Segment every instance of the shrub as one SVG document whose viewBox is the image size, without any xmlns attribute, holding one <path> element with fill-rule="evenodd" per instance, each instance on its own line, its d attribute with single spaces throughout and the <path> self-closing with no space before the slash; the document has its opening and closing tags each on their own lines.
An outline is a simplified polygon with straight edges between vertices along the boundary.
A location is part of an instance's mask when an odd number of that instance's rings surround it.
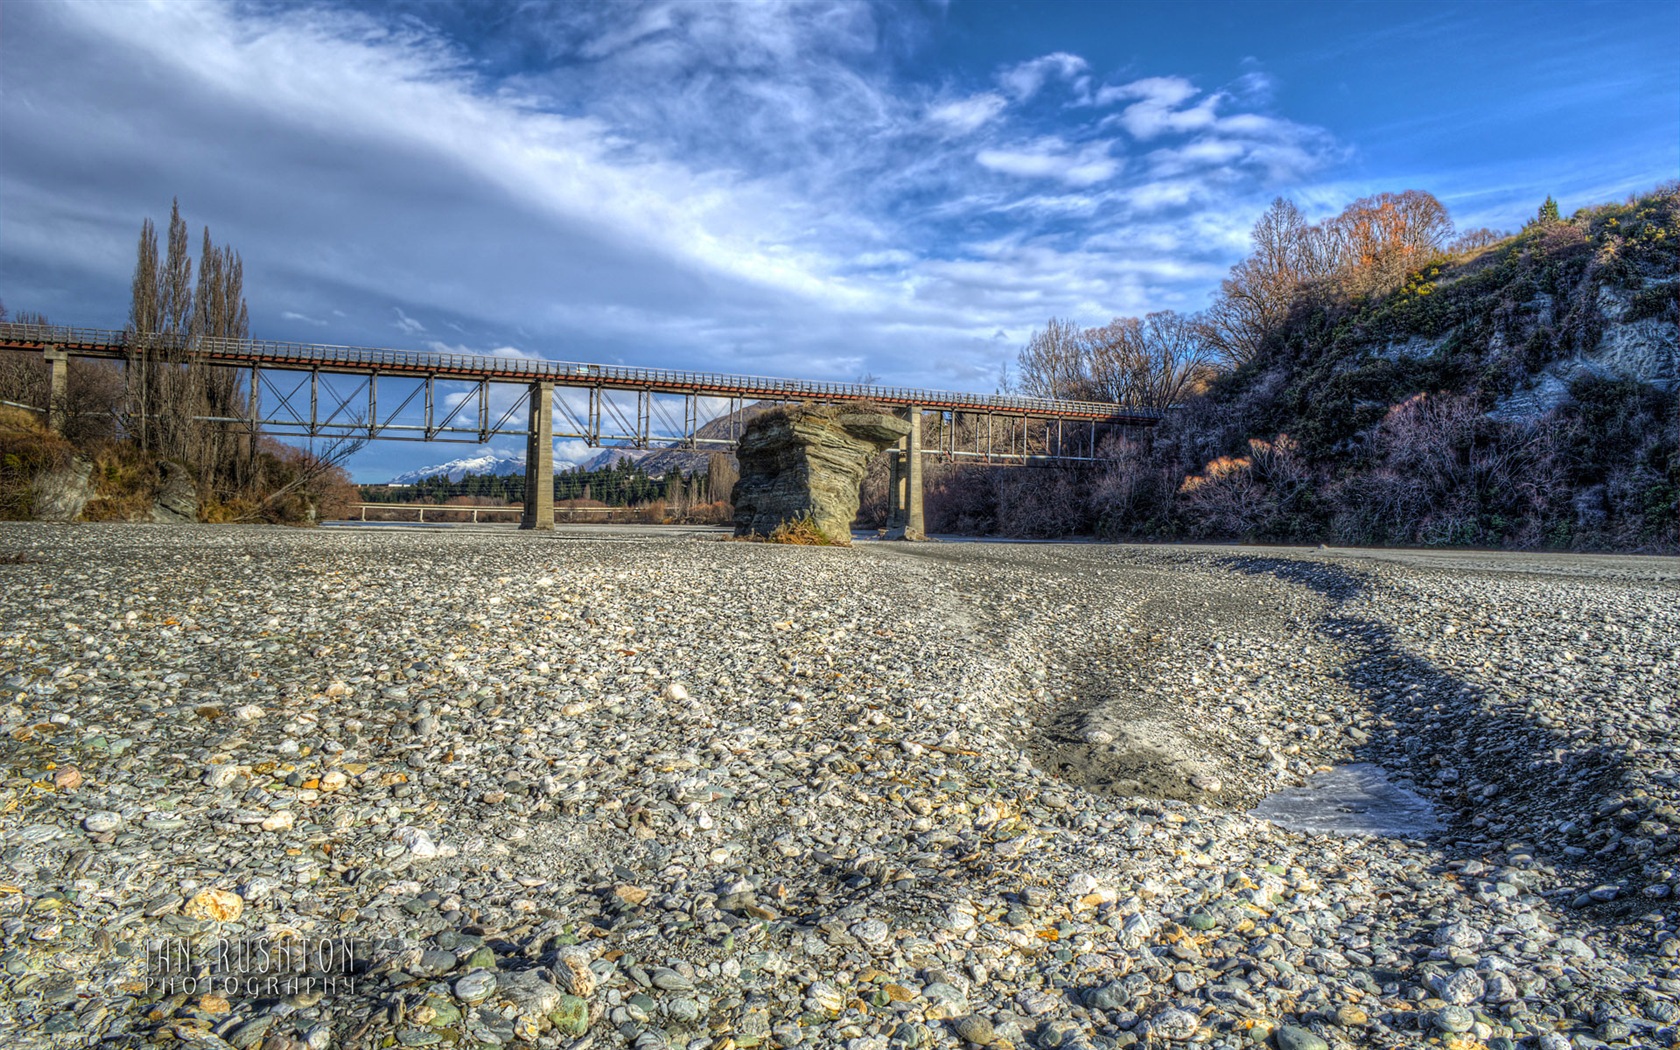
<svg viewBox="0 0 1680 1050">
<path fill-rule="evenodd" d="M 850 544 L 843 543 L 829 536 L 818 528 L 810 517 L 806 515 L 798 519 L 781 523 L 763 540 L 770 543 L 800 546 L 845 546 Z"/>
</svg>

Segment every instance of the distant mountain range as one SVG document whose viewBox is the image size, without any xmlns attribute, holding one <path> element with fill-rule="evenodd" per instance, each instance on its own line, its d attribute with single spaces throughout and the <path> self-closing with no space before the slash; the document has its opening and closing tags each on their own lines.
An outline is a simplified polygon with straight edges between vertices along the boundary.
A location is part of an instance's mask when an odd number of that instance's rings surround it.
<svg viewBox="0 0 1680 1050">
<path fill-rule="evenodd" d="M 589 459 L 577 464 L 578 469 L 593 470 L 612 466 L 624 459 L 636 463 L 650 476 L 660 477 L 673 470 L 691 472 L 706 469 L 710 452 L 667 447 L 644 449 L 615 447 L 603 449 Z M 428 478 L 447 476 L 450 481 L 459 481 L 465 474 L 484 475 L 520 474 L 524 471 L 524 453 L 491 449 L 479 454 L 408 471 L 394 477 L 390 484 L 412 484 Z M 735 423 L 741 424 L 773 406 L 766 401 L 747 406 L 737 412 L 708 421 L 696 431 L 699 438 L 721 439 L 732 437 Z"/>
<path fill-rule="evenodd" d="M 524 472 L 524 452 L 508 452 L 492 449 L 480 454 L 443 463 L 418 468 L 395 476 L 391 484 L 412 484 L 430 478 L 446 475 L 451 482 L 460 481 L 465 474 L 484 475 L 520 474 Z"/>
</svg>

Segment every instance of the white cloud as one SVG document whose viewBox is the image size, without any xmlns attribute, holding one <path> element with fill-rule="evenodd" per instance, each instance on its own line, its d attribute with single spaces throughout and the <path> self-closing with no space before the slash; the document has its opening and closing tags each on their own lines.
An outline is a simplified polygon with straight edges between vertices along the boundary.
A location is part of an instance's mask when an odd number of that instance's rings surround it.
<svg viewBox="0 0 1680 1050">
<path fill-rule="evenodd" d="M 399 307 L 393 307 L 398 319 L 392 323 L 394 327 L 406 334 L 412 335 L 425 332 L 426 328 L 421 322 L 409 316 Z"/>
<path fill-rule="evenodd" d="M 1090 143 L 1075 149 L 1057 137 L 1045 137 L 1030 143 L 1012 148 L 984 149 L 976 153 L 976 162 L 989 170 L 1005 174 L 1029 178 L 1053 178 L 1074 186 L 1088 186 L 1108 180 L 1121 169 L 1121 161 L 1109 155 L 1109 142 Z"/>
<path fill-rule="evenodd" d="M 992 88 L 953 76 L 937 87 L 906 75 L 890 24 L 905 11 L 843 3 L 747 5 L 656 4 L 509 8 L 506 44 L 523 56 L 518 73 L 499 75 L 497 60 L 423 25 L 432 8 L 399 18 L 381 8 L 203 5 L 9 7 L 8 39 L 30 39 L 30 49 L 9 48 L 0 140 L 14 145 L 0 183 L 8 230 L 0 249 L 9 300 L 30 308 L 10 276 L 70 272 L 89 289 L 69 318 L 125 297 L 137 223 L 179 194 L 186 217 L 242 250 L 257 334 L 357 343 L 405 342 L 444 350 L 818 378 L 849 379 L 866 370 L 893 384 L 937 385 L 995 376 L 998 331 L 1023 336 L 1050 315 L 1098 319 L 1198 299 L 1245 245 L 1224 235 L 1168 237 L 1268 199 L 1287 172 L 1318 171 L 1336 152 L 1328 136 L 1170 76 L 1137 80 L 1092 94 L 1085 60 L 1062 52 L 991 70 Z M 1149 145 L 1132 155 L 1103 119 Z M 83 72 L 69 82 L 50 74 L 69 63 Z"/>
<path fill-rule="evenodd" d="M 1024 101 L 1033 97 L 1052 78 L 1073 84 L 1076 90 L 1082 91 L 1088 64 L 1082 57 L 1064 52 L 1056 52 L 1011 66 L 998 74 L 998 82 L 1017 100 Z"/>
<path fill-rule="evenodd" d="M 927 112 L 927 120 L 952 133 L 963 134 L 971 133 L 994 120 L 1007 107 L 1007 100 L 995 93 L 987 92 L 931 106 Z"/>
<path fill-rule="evenodd" d="M 1224 99 L 1224 95 L 1214 94 L 1187 108 L 1182 105 L 1201 93 L 1188 80 L 1178 77 L 1151 77 L 1115 87 L 1106 86 L 1097 92 L 1097 103 L 1104 105 L 1136 98 L 1114 119 L 1138 140 L 1149 140 L 1165 134 L 1195 131 L 1213 125 L 1217 108 Z"/>
</svg>

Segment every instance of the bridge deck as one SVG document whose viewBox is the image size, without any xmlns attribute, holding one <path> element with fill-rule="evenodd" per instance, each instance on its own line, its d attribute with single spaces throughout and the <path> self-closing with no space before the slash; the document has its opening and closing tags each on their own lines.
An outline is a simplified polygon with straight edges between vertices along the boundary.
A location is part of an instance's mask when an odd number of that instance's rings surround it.
<svg viewBox="0 0 1680 1050">
<path fill-rule="evenodd" d="M 138 338 L 120 330 L 0 323 L 0 349 L 39 351 L 57 346 L 75 356 L 125 358 L 135 351 L 158 354 L 184 352 L 196 360 L 215 365 L 358 375 L 406 375 L 422 378 L 513 383 L 549 382 L 559 386 L 709 397 L 838 403 L 865 402 L 886 406 L 920 406 L 926 409 L 1025 416 L 1039 419 L 1145 425 L 1159 422 L 1159 411 L 1113 404 L 726 374 L 522 358 L 258 340 L 198 339 L 186 350 L 178 337 Z"/>
</svg>

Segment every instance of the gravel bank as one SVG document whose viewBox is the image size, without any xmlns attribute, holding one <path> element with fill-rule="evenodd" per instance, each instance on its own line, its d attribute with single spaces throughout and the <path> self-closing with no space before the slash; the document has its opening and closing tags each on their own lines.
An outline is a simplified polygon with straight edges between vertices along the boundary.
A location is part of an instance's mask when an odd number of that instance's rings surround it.
<svg viewBox="0 0 1680 1050">
<path fill-rule="evenodd" d="M 0 1045 L 33 1046 L 743 1048 L 1246 1046 L 1675 1046 L 1680 1012 L 1676 684 L 1680 679 L 1680 565 L 1656 559 L 980 544 L 789 549 L 683 534 L 6 526 L 1 534 L 0 620 Z M 1265 795 L 1351 761 L 1376 763 L 1433 802 L 1446 830 L 1425 840 L 1302 834 L 1245 815 Z M 214 949 L 291 939 L 344 946 L 307 980 L 265 988 L 259 963 Z"/>
</svg>

